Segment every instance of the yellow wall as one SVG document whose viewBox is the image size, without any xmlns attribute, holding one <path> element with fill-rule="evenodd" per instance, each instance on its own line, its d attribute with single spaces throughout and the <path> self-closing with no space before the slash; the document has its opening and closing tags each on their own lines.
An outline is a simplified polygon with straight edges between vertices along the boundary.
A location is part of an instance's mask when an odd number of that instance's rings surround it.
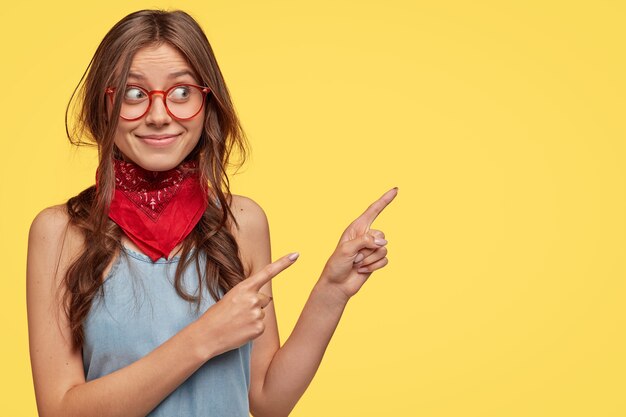
<svg viewBox="0 0 626 417">
<path fill-rule="evenodd" d="M 25 298 L 25 268 L 27 233 L 31 220 L 44 207 L 62 202 L 94 182 L 96 152 L 88 149 L 72 150 L 64 135 L 64 107 L 102 37 L 113 24 L 133 10 L 153 7 L 180 8 L 193 14 L 207 31 L 252 145 L 252 161 L 232 179 L 233 192 L 251 197 L 265 209 L 270 222 L 274 258 L 296 249 L 302 253 L 298 263 L 273 281 L 282 340 L 289 334 L 308 294 L 344 228 L 385 190 L 399 185 L 399 195 L 373 225 L 387 234 L 390 265 L 375 273 L 349 305 L 316 378 L 292 415 L 297 416 L 626 416 L 625 304 L 626 252 L 625 74 L 626 6 L 621 1 L 330 1 L 112 1 L 13 2 L 3 6 L 0 39 L 2 43 L 2 143 L 0 185 L 3 268 L 0 281 L 0 370 L 0 416 L 36 416 L 29 361 Z"/>
</svg>

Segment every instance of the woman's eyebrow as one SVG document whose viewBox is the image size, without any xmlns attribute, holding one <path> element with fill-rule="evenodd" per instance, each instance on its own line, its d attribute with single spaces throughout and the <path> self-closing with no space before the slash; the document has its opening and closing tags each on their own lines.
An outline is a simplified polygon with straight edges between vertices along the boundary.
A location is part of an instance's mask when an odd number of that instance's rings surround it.
<svg viewBox="0 0 626 417">
<path fill-rule="evenodd" d="M 180 71 L 169 74 L 168 78 L 176 78 L 186 75 L 192 76 L 190 77 L 195 78 L 193 74 L 190 71 L 186 70 L 181 70 L 183 71 Z"/>
<path fill-rule="evenodd" d="M 190 71 L 186 70 L 181 70 L 183 71 L 178 71 L 173 73 L 169 73 L 168 78 L 177 78 L 186 75 L 192 76 L 190 77 L 195 78 L 193 74 Z M 141 74 L 132 72 L 129 72 L 129 77 L 138 78 L 136 79 L 144 80 L 147 78 Z"/>
</svg>

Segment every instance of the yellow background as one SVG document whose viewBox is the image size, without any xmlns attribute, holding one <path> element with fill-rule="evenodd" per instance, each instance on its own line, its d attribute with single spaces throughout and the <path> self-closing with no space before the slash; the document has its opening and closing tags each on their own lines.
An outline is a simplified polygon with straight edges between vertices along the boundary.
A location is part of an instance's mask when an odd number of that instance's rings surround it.
<svg viewBox="0 0 626 417">
<path fill-rule="evenodd" d="M 72 150 L 63 132 L 65 104 L 108 28 L 128 13 L 145 7 L 180 8 L 194 15 L 207 32 L 252 145 L 252 160 L 232 179 L 233 193 L 249 196 L 264 208 L 269 218 L 274 259 L 295 249 L 302 253 L 297 263 L 273 281 L 282 341 L 290 333 L 309 292 L 344 228 L 384 191 L 399 185 L 399 194 L 372 226 L 387 234 L 390 265 L 377 272 L 350 303 L 314 380 L 292 416 L 626 416 L 625 256 L 626 244 L 626 153 L 624 120 L 626 96 L 626 7 L 622 1 L 306 1 L 115 1 L 14 2 L 3 5 L 0 37 L 2 44 L 2 160 L 0 164 L 2 253 L 0 370 L 0 416 L 36 416 L 29 361 L 25 298 L 25 264 L 28 227 L 34 216 L 46 206 L 62 203 L 94 182 L 96 153 L 89 149 Z"/>
</svg>

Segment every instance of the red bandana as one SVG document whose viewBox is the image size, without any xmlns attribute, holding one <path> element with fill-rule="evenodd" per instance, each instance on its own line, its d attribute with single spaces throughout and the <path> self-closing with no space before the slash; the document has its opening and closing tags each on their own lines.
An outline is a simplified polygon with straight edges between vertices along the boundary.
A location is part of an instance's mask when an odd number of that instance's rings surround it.
<svg viewBox="0 0 626 417">
<path fill-rule="evenodd" d="M 148 171 L 131 162 L 114 159 L 115 181 L 115 191 L 108 216 L 121 227 L 128 237 L 153 261 L 168 257 L 172 250 L 187 237 L 205 212 L 208 204 L 208 199 L 201 186 L 195 161 L 184 162 L 176 168 L 166 171 Z"/>
</svg>

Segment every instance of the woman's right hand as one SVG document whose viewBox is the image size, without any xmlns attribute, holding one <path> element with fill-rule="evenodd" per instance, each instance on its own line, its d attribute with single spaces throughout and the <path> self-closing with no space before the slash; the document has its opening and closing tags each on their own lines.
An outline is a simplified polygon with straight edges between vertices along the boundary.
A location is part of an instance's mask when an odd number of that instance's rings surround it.
<svg viewBox="0 0 626 417">
<path fill-rule="evenodd" d="M 212 346 L 211 357 L 239 347 L 247 342 L 260 336 L 265 330 L 264 320 L 265 314 L 263 309 L 272 299 L 268 295 L 261 293 L 260 289 L 274 277 L 295 262 L 299 254 L 295 252 L 284 256 L 242 281 L 225 294 L 222 298 L 208 309 L 198 320 L 205 331 L 208 343 Z"/>
</svg>

